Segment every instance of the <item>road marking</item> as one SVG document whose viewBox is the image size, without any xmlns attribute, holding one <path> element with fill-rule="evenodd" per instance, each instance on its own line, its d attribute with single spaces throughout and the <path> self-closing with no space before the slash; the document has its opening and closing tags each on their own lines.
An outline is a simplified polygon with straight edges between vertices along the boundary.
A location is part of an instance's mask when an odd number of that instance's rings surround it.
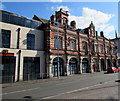
<svg viewBox="0 0 120 101">
<path fill-rule="evenodd" d="M 5 95 L 10 94 L 23 92 L 28 91 L 35 90 L 40 88 L 42 87 L 37 87 L 35 88 L 29 89 L 17 91 L 6 93 L 0 94 L 1 95 Z"/>
<path fill-rule="evenodd" d="M 79 91 L 91 88 L 91 87 L 95 87 L 100 85 L 102 84 L 97 84 L 92 86 L 91 86 L 79 89 L 67 92 L 58 94 L 53 96 L 50 96 L 42 98 L 43 99 L 48 99 L 59 96 L 65 94 L 67 94 Z M 112 81 L 104 82 L 104 85 L 106 83 L 113 82 L 113 79 Z"/>
</svg>

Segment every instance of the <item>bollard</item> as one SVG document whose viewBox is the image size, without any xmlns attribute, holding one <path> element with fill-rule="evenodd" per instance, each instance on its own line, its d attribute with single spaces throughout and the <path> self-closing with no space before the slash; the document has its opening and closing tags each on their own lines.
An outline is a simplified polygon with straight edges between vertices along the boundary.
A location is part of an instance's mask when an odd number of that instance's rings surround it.
<svg viewBox="0 0 120 101">
<path fill-rule="evenodd" d="M 28 74 L 28 80 L 30 80 L 30 74 Z"/>
<path fill-rule="evenodd" d="M 14 81 L 14 76 L 12 74 L 12 84 Z"/>
<path fill-rule="evenodd" d="M 43 72 L 42 74 L 42 80 L 43 78 Z"/>
</svg>

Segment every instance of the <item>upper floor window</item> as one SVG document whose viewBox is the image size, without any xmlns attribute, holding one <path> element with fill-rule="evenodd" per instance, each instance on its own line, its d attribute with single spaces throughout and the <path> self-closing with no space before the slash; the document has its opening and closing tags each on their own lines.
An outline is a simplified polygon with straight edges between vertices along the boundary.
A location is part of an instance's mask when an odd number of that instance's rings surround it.
<svg viewBox="0 0 120 101">
<path fill-rule="evenodd" d="M 111 49 L 108 45 L 108 53 L 110 56 L 111 53 Z"/>
<path fill-rule="evenodd" d="M 11 31 L 10 30 L 6 30 L 2 29 L 1 31 L 0 29 L 0 39 L 2 42 L 0 42 L 1 43 L 0 46 L 0 47 L 5 48 L 10 48 L 10 41 Z M 2 39 L 1 40 L 1 38 L 2 38 Z"/>
<path fill-rule="evenodd" d="M 108 45 L 106 48 L 106 53 L 109 54 L 110 53 L 110 49 Z"/>
<path fill-rule="evenodd" d="M 55 36 L 54 39 L 54 48 L 57 49 L 62 49 L 62 37 L 58 36 Z"/>
<path fill-rule="evenodd" d="M 87 52 L 88 50 L 87 46 L 87 42 L 82 42 L 83 51 Z"/>
<path fill-rule="evenodd" d="M 76 50 L 76 40 L 71 40 L 71 50 Z"/>
<path fill-rule="evenodd" d="M 111 48 L 111 54 L 113 54 L 113 49 L 115 48 Z"/>
<path fill-rule="evenodd" d="M 105 52 L 103 50 L 103 45 L 100 45 L 100 53 L 101 53 Z"/>
<path fill-rule="evenodd" d="M 114 47 L 113 50 L 113 54 L 116 54 L 117 52 L 117 47 Z"/>
<path fill-rule="evenodd" d="M 96 44 L 94 44 L 95 52 L 98 52 L 98 45 Z"/>
<path fill-rule="evenodd" d="M 95 51 L 95 47 L 94 42 L 93 40 L 91 46 L 92 44 L 92 51 L 94 52 Z"/>
<path fill-rule="evenodd" d="M 63 18 L 63 25 L 66 25 L 67 23 L 67 19 L 65 18 Z"/>
<path fill-rule="evenodd" d="M 35 49 L 35 35 L 31 34 L 27 34 L 27 49 L 32 49 L 30 50 Z"/>
</svg>

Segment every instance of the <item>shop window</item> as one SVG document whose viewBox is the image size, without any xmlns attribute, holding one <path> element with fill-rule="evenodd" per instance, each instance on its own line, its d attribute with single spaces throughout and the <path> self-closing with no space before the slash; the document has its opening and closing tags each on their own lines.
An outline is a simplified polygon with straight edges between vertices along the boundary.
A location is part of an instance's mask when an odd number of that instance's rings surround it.
<svg viewBox="0 0 120 101">
<path fill-rule="evenodd" d="M 24 57 L 24 61 L 23 72 L 24 76 L 23 74 L 23 79 L 25 80 L 29 80 L 36 79 L 40 78 L 41 74 L 40 76 L 40 57 Z"/>
</svg>

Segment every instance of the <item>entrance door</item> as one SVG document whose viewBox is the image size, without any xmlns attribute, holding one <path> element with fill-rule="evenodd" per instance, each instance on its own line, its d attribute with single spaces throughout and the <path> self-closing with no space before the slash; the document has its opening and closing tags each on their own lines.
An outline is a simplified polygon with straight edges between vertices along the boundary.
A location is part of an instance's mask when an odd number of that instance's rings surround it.
<svg viewBox="0 0 120 101">
<path fill-rule="evenodd" d="M 88 71 L 88 59 L 84 58 L 82 61 L 82 71 L 83 73 L 87 73 Z"/>
<path fill-rule="evenodd" d="M 57 77 L 59 73 L 60 76 L 62 76 L 64 75 L 63 66 L 63 60 L 60 58 L 55 58 L 53 61 L 52 69 L 52 73 L 54 77 Z M 58 72 L 58 70 L 59 70 L 59 71 Z"/>
<path fill-rule="evenodd" d="M 105 71 L 106 70 L 105 67 L 104 59 L 101 59 L 101 71 Z"/>
<path fill-rule="evenodd" d="M 0 64 L 2 72 L 2 83 L 9 83 L 14 82 L 15 78 L 15 69 L 16 61 L 16 57 L 12 56 L 3 56 L 2 59 L 2 64 Z"/>
<path fill-rule="evenodd" d="M 77 60 L 75 58 L 71 58 L 73 59 L 70 59 L 69 66 L 69 70 L 70 74 L 76 74 L 77 72 Z"/>
</svg>

